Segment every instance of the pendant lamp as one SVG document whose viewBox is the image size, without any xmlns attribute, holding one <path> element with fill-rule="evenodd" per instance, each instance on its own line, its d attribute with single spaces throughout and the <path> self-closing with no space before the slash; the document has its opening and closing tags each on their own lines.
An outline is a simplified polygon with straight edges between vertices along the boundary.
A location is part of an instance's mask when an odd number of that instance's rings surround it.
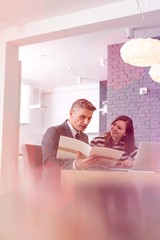
<svg viewBox="0 0 160 240">
<path fill-rule="evenodd" d="M 138 39 L 133 39 L 129 40 L 121 47 L 120 52 L 122 58 L 124 62 L 134 66 L 145 67 L 151 66 L 160 63 L 160 41 L 156 39 L 148 38 L 136 38 Z"/>
<path fill-rule="evenodd" d="M 150 68 L 149 73 L 150 77 L 155 81 L 160 83 L 160 64 L 155 64 L 157 65 L 154 65 Z"/>
</svg>

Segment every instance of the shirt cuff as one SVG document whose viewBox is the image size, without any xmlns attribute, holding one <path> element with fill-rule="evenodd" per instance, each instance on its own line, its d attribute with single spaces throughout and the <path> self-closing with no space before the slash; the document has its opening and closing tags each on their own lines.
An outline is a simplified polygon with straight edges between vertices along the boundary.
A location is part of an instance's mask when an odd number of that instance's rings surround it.
<svg viewBox="0 0 160 240">
<path fill-rule="evenodd" d="M 72 166 L 74 170 L 77 169 L 76 166 L 75 162 L 76 160 L 75 161 L 74 159 L 73 164 Z"/>
</svg>

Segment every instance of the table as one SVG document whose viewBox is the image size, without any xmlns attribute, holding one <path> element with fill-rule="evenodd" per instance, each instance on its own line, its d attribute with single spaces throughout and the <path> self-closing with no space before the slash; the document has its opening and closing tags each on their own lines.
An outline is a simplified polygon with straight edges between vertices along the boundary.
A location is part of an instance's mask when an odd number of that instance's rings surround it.
<svg viewBox="0 0 160 240">
<path fill-rule="evenodd" d="M 101 171 L 88 171 L 64 170 L 62 173 L 62 178 L 73 180 L 72 184 L 74 193 L 74 201 L 71 205 L 74 210 L 74 227 L 76 227 L 78 239 L 94 239 L 125 240 L 137 240 L 141 239 L 150 240 L 158 240 L 160 237 L 160 174 L 155 173 L 143 172 Z"/>
</svg>

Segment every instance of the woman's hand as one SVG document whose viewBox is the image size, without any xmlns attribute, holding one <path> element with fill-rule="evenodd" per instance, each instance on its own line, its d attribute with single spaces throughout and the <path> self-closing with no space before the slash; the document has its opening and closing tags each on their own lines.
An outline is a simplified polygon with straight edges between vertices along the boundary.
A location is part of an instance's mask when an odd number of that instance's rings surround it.
<svg viewBox="0 0 160 240">
<path fill-rule="evenodd" d="M 123 162 L 121 166 L 124 167 L 126 167 L 131 168 L 133 165 L 133 161 L 134 163 L 133 159 L 127 159 L 124 161 Z"/>
</svg>

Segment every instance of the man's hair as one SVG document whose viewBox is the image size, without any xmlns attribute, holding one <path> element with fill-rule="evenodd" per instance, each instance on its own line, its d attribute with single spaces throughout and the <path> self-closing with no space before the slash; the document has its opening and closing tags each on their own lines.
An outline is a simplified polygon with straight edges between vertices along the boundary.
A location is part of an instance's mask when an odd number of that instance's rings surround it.
<svg viewBox="0 0 160 240">
<path fill-rule="evenodd" d="M 89 101 L 85 99 L 79 99 L 74 102 L 73 103 L 71 107 L 71 109 L 80 108 L 92 111 L 95 111 L 96 109 L 96 107 Z"/>
</svg>

